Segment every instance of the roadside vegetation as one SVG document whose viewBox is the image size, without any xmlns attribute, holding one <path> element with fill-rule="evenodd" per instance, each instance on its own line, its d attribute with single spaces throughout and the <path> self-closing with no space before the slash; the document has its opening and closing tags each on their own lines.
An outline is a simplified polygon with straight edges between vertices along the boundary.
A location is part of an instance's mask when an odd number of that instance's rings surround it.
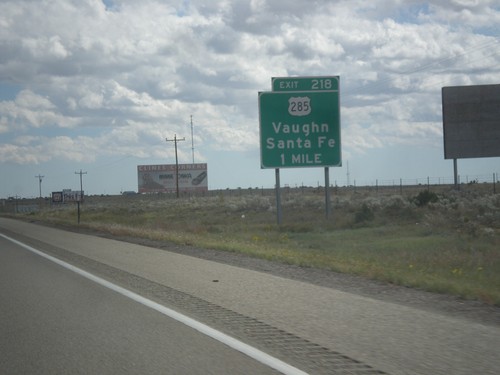
<svg viewBox="0 0 500 375">
<path fill-rule="evenodd" d="M 476 299 L 500 307 L 500 195 L 491 192 L 443 190 L 435 192 L 425 187 L 417 187 L 403 195 L 396 192 L 362 191 L 335 189 L 332 193 L 332 213 L 330 219 L 325 219 L 324 193 L 318 189 L 285 189 L 282 196 L 283 224 L 277 226 L 275 200 L 272 191 L 249 190 L 233 192 L 221 191 L 210 196 L 184 197 L 177 199 L 171 196 L 151 195 L 88 197 L 81 209 L 81 222 L 78 226 L 122 237 L 137 237 L 238 253 L 301 266 L 322 268 L 345 273 L 349 273 L 400 285 L 459 296 L 466 299 Z M 14 215 L 59 225 L 77 225 L 76 204 L 45 206 L 33 213 Z"/>
</svg>

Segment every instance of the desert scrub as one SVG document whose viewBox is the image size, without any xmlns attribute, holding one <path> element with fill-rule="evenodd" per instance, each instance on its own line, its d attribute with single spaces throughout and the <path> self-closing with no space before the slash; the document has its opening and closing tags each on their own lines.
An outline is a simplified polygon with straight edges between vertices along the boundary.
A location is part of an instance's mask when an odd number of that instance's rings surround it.
<svg viewBox="0 0 500 375">
<path fill-rule="evenodd" d="M 423 190 L 425 191 L 422 191 L 412 198 L 413 203 L 414 202 L 416 206 L 421 207 L 425 206 L 429 203 L 434 203 L 438 201 L 439 199 L 437 194 L 428 190 Z"/>
<path fill-rule="evenodd" d="M 373 209 L 371 208 L 365 203 L 361 207 L 355 214 L 354 219 L 354 223 L 357 224 L 365 223 L 373 220 L 375 216 Z"/>
</svg>

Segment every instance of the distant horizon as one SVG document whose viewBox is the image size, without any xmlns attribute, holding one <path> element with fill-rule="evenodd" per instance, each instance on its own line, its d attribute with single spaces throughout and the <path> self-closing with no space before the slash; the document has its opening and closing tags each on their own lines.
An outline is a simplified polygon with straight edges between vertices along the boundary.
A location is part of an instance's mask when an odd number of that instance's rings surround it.
<svg viewBox="0 0 500 375">
<path fill-rule="evenodd" d="M 120 0 L 86 1 L 55 0 L 47 2 L 1 1 L 0 70 L 0 197 L 18 196 L 35 197 L 39 195 L 38 176 L 43 176 L 42 192 L 79 189 L 80 179 L 75 172 L 84 171 L 83 186 L 90 194 L 115 194 L 138 189 L 137 165 L 185 163 L 208 163 L 208 190 L 274 186 L 274 169 L 261 169 L 259 92 L 273 92 L 272 77 L 339 77 L 334 87 L 338 92 L 341 146 L 333 151 L 340 152 L 342 167 L 330 168 L 330 184 L 347 184 L 347 179 L 361 186 L 400 180 L 453 179 L 453 161 L 444 158 L 442 87 L 500 84 L 500 42 L 499 35 L 500 3 L 488 1 L 368 2 L 364 0 L 317 1 L 297 0 L 292 2 L 235 0 L 141 1 Z M 458 174 L 465 180 L 486 180 L 500 173 L 500 158 L 458 159 Z M 323 185 L 323 168 L 282 168 L 281 186 Z M 298 149 L 304 140 L 289 139 Z M 170 140 L 178 138 L 177 148 Z"/>
<path fill-rule="evenodd" d="M 399 178 L 375 179 L 371 180 L 357 179 L 347 179 L 347 176 L 342 179 L 330 180 L 330 188 L 391 188 L 424 186 L 455 186 L 454 175 L 449 176 L 435 176 Z M 461 185 L 480 184 L 500 184 L 500 173 L 495 172 L 490 174 L 470 175 L 459 175 L 459 179 L 458 183 Z M 83 188 L 85 196 L 117 196 L 132 192 L 136 194 L 149 195 L 175 195 L 175 192 L 143 193 L 138 193 L 138 184 L 135 189 L 122 190 L 118 192 L 108 193 L 104 193 L 94 192 L 88 195 Z M 208 192 L 213 192 L 229 190 L 233 191 L 244 190 L 275 190 L 274 179 L 272 185 L 228 187 L 208 188 Z M 281 183 L 281 189 L 297 189 L 306 188 L 310 189 L 325 188 L 324 179 L 318 179 L 315 185 L 313 184 L 305 185 Z M 52 193 L 60 192 L 64 190 L 69 190 L 75 192 L 80 190 L 77 188 L 64 188 L 44 193 L 42 184 L 42 198 L 47 199 L 51 198 Z M 181 192 L 182 196 L 191 196 L 202 197 L 204 192 Z M 38 199 L 39 195 L 32 195 L 30 196 L 18 196 L 19 199 Z M 0 197 L 5 200 L 16 196 Z"/>
</svg>

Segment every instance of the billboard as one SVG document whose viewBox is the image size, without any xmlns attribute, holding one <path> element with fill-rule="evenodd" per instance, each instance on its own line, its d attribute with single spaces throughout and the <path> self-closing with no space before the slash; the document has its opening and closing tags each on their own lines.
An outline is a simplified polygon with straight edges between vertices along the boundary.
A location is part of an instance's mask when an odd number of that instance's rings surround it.
<svg viewBox="0 0 500 375">
<path fill-rule="evenodd" d="M 473 158 L 486 157 L 500 157 L 500 84 L 492 85 L 442 87 L 443 132 L 444 136 L 444 153 L 445 159 Z"/>
<path fill-rule="evenodd" d="M 176 164 L 163 164 L 161 165 L 137 165 L 138 183 L 138 193 L 175 193 L 177 188 L 176 175 Z M 208 191 L 207 163 L 198 163 L 196 164 L 178 164 L 178 176 L 179 180 L 178 184 L 180 192 L 199 192 Z"/>
</svg>

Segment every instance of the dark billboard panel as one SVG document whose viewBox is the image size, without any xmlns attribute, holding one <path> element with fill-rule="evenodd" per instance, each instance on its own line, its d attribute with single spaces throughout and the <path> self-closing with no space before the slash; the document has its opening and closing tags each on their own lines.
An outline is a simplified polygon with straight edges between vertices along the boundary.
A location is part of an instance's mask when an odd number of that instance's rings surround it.
<svg viewBox="0 0 500 375">
<path fill-rule="evenodd" d="M 500 84 L 492 85 L 442 87 L 443 132 L 444 136 L 444 155 L 446 159 L 500 157 Z"/>
</svg>

